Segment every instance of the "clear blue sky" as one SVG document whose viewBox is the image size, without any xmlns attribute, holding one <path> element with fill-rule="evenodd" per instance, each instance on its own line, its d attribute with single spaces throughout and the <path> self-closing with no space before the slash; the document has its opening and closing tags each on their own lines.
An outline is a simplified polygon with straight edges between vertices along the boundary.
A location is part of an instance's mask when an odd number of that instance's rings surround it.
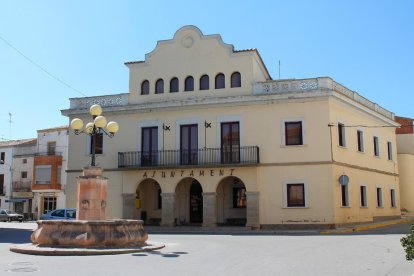
<svg viewBox="0 0 414 276">
<path fill-rule="evenodd" d="M 123 62 L 144 60 L 144 55 L 153 50 L 158 40 L 171 39 L 177 29 L 185 25 L 196 25 L 205 34 L 220 34 L 225 43 L 233 44 L 236 49 L 257 48 L 273 78 L 278 79 L 278 60 L 281 60 L 281 78 L 304 78 L 328 76 L 398 115 L 414 118 L 414 1 L 407 0 L 345 1 L 242 1 L 197 1 L 106 1 L 102 0 L 34 1 L 0 1 L 0 89 L 1 97 L 0 120 L 0 138 L 18 139 L 36 137 L 36 130 L 68 124 L 68 119 L 60 114 L 60 110 L 69 108 L 69 98 L 83 96 L 57 81 L 29 62 L 1 39 L 4 39 L 31 60 L 72 87 L 89 96 L 103 95 L 128 92 L 128 71 Z M 9 128 L 9 112 L 13 113 L 11 134 Z"/>
</svg>

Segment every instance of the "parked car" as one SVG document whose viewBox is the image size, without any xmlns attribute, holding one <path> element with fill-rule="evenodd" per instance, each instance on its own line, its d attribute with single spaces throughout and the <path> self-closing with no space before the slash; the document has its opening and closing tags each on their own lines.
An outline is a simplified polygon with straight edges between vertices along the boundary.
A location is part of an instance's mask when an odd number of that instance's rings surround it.
<svg viewBox="0 0 414 276">
<path fill-rule="evenodd" d="M 71 220 L 76 219 L 76 209 L 74 208 L 65 208 L 61 209 L 58 209 L 47 212 L 47 213 L 40 216 L 40 220 Z"/>
<path fill-rule="evenodd" d="M 6 209 L 0 209 L 0 221 L 9 221 L 9 222 L 13 221 L 17 221 L 21 222 L 24 220 L 24 216 L 13 211 Z"/>
</svg>

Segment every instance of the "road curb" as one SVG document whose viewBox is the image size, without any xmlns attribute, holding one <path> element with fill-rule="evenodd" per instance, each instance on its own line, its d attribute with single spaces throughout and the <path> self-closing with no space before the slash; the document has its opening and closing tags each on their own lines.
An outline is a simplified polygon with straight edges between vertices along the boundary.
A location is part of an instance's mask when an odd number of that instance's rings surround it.
<svg viewBox="0 0 414 276">
<path fill-rule="evenodd" d="M 362 225 L 344 229 L 338 229 L 323 231 L 318 232 L 321 234 L 334 234 L 349 233 L 361 231 L 378 228 L 385 227 L 397 224 L 412 222 L 414 221 L 411 219 L 399 219 L 401 220 L 384 221 L 386 222 L 368 224 L 366 225 Z"/>
<path fill-rule="evenodd" d="M 80 256 L 103 255 L 109 255 L 126 254 L 144 252 L 149 252 L 162 249 L 166 246 L 161 243 L 152 243 L 144 246 L 131 247 L 123 248 L 79 248 L 57 247 L 44 247 L 32 244 L 25 244 L 16 246 L 12 246 L 9 250 L 15 253 L 34 255 L 51 256 Z"/>
</svg>

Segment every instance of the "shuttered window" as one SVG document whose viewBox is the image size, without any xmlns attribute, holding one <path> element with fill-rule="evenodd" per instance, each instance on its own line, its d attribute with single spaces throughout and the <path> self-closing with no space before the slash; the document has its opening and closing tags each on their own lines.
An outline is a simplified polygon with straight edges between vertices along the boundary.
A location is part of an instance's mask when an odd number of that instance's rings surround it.
<svg viewBox="0 0 414 276">
<path fill-rule="evenodd" d="M 38 184 L 50 184 L 51 182 L 51 165 L 43 165 L 39 166 L 36 166 L 35 172 L 36 174 L 36 179 L 35 183 Z"/>
</svg>

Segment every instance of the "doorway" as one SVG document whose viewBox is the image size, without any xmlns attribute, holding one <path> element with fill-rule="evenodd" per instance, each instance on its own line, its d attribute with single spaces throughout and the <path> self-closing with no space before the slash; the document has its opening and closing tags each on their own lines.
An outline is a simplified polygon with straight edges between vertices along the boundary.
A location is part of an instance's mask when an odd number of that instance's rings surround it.
<svg viewBox="0 0 414 276">
<path fill-rule="evenodd" d="M 203 200 L 202 189 L 201 185 L 197 180 L 193 180 L 190 189 L 190 223 L 202 223 L 203 221 Z"/>
</svg>

